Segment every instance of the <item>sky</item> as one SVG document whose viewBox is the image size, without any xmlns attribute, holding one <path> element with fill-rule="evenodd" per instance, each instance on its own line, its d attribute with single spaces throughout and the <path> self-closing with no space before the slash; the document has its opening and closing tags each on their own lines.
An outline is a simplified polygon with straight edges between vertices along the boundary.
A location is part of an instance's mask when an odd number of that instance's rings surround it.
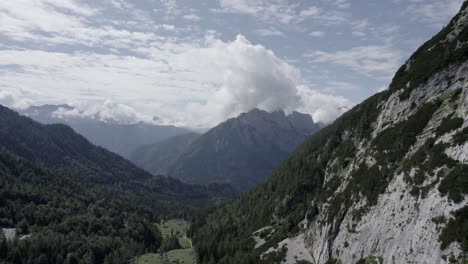
<svg viewBox="0 0 468 264">
<path fill-rule="evenodd" d="M 24 109 L 31 105 L 52 104 L 70 104 L 80 110 L 61 111 L 61 115 L 92 115 L 98 111 L 122 123 L 144 121 L 190 127 L 211 127 L 224 120 L 256 107 L 268 111 L 283 110 L 290 112 L 295 110 L 311 114 L 315 121 L 329 123 L 349 108 L 375 93 L 386 89 L 394 73 L 421 44 L 442 29 L 458 11 L 464 0 L 221 0 L 6 0 L 1 0 L 0 5 L 0 104 L 17 109 Z"/>
</svg>

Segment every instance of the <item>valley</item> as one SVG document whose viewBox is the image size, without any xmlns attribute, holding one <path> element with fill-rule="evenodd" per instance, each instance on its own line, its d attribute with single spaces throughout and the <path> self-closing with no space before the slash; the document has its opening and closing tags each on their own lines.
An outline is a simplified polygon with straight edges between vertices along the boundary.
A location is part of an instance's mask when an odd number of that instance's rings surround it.
<svg viewBox="0 0 468 264">
<path fill-rule="evenodd" d="M 37 1 L 0 2 L 0 21 L 11 26 L 0 28 L 0 59 L 14 63 L 0 65 L 0 249 L 0 264 L 388 264 L 410 263 L 437 264 L 468 264 L 468 0 L 452 2 L 446 0 L 361 2 L 331 1 L 302 2 L 274 1 L 214 1 L 195 8 L 181 1 L 111 1 L 105 4 L 79 0 Z M 224 19 L 232 18 L 228 33 L 245 23 L 258 41 L 266 37 L 273 48 L 295 49 L 305 38 L 322 49 L 301 51 L 300 59 L 278 54 L 237 34 L 233 42 L 225 42 L 226 32 L 219 31 Z M 11 24 L 17 12 L 22 19 L 36 13 L 39 25 L 20 29 L 27 20 Z M 66 53 L 71 51 L 78 66 L 65 74 L 53 75 L 67 67 Z M 415 46 L 420 46 L 402 63 L 398 48 Z M 4 50 L 25 51 L 33 46 L 39 50 L 22 56 L 3 54 Z M 353 18 L 376 6 L 380 9 L 359 21 Z M 433 35 L 425 42 L 407 37 L 429 32 Z M 34 84 L 48 78 L 50 95 Z M 188 44 L 204 23 L 213 27 L 203 29 L 203 36 Z M 88 33 L 81 28 L 103 22 L 109 23 Z M 361 90 L 387 81 L 387 86 L 370 90 L 370 96 Z M 49 22 L 65 17 L 72 19 L 63 26 Z M 47 33 L 37 39 L 45 45 L 27 39 L 42 31 Z M 374 15 L 392 22 L 375 25 Z M 165 38 L 163 34 L 183 34 L 184 38 Z M 380 46 L 372 42 L 355 46 L 376 36 Z M 343 21 L 351 28 L 334 30 Z M 56 59 L 37 58 L 53 52 Z M 364 93 L 368 99 L 350 102 Z M 91 41 L 92 35 L 109 40 Z M 112 64 L 97 60 L 104 55 Z M 406 28 L 398 23 L 409 18 Z M 59 67 L 41 68 L 56 62 Z M 311 67 L 301 73 L 297 67 Z M 87 75 L 87 82 L 75 80 Z"/>
</svg>

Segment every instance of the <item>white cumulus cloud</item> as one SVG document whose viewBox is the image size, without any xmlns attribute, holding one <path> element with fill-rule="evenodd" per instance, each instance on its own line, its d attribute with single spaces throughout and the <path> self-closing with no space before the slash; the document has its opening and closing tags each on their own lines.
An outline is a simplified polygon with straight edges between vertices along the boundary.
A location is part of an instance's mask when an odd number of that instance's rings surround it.
<svg viewBox="0 0 468 264">
<path fill-rule="evenodd" d="M 100 104 L 94 104 L 90 106 L 86 107 L 82 105 L 80 106 L 76 106 L 70 109 L 61 107 L 52 114 L 54 117 L 61 118 L 86 118 L 97 119 L 101 121 L 108 122 L 116 122 L 122 124 L 133 124 L 137 123 L 141 121 L 152 122 L 151 117 L 143 115 L 130 106 L 121 103 L 117 103 L 111 100 L 107 100 Z"/>
<path fill-rule="evenodd" d="M 31 106 L 32 102 L 31 100 L 26 98 L 18 92 L 14 92 L 10 91 L 0 90 L 0 105 L 16 109 L 25 109 Z"/>
<path fill-rule="evenodd" d="M 339 96 L 335 96 L 322 93 L 310 89 L 305 86 L 298 86 L 298 93 L 301 98 L 301 106 L 297 110 L 307 113 L 311 114 L 314 121 L 318 122 L 319 121 L 327 124 L 335 120 L 339 116 L 343 113 L 350 109 L 353 105 L 349 100 L 343 97 Z"/>
<path fill-rule="evenodd" d="M 260 45 L 252 45 L 245 37 L 238 35 L 234 41 L 227 43 L 217 40 L 209 48 L 199 51 L 212 59 L 212 67 L 220 69 L 222 78 L 220 87 L 215 93 L 208 97 L 206 104 L 191 109 L 196 111 L 200 111 L 201 117 L 205 119 L 209 123 L 215 123 L 220 122 L 227 118 L 252 109 L 256 107 L 269 111 L 280 110 L 278 109 L 292 110 L 298 107 L 300 99 L 296 86 L 300 81 L 300 74 L 298 70 L 284 61 L 276 57 L 273 52 Z"/>
<path fill-rule="evenodd" d="M 299 70 L 285 61 L 279 58 L 270 50 L 261 45 L 254 45 L 242 35 L 238 35 L 233 41 L 226 42 L 210 36 L 200 45 L 178 44 L 166 45 L 167 49 L 163 50 L 159 47 L 141 50 L 150 58 L 139 58 L 130 56 L 48 52 L 42 51 L 0 51 L 0 61 L 7 65 L 17 65 L 21 70 L 0 77 L 0 82 L 11 91 L 23 88 L 35 93 L 41 102 L 70 103 L 81 101 L 87 102 L 78 113 L 90 116 L 99 113 L 99 117 L 104 120 L 115 120 L 122 123 L 131 123 L 140 120 L 149 121 L 156 115 L 162 118 L 160 122 L 185 126 L 201 126 L 208 127 L 256 107 L 269 111 L 281 109 L 288 111 L 300 109 L 314 115 L 316 121 L 328 122 L 339 114 L 334 105 L 330 108 L 325 103 L 336 98 L 338 106 L 342 101 L 340 97 L 326 96 L 318 92 L 302 92 L 298 88 L 303 82 Z M 329 101 L 320 101 L 317 105 L 311 106 L 315 101 L 308 97 L 325 98 Z M 61 114 L 77 114 L 70 112 Z"/>
</svg>

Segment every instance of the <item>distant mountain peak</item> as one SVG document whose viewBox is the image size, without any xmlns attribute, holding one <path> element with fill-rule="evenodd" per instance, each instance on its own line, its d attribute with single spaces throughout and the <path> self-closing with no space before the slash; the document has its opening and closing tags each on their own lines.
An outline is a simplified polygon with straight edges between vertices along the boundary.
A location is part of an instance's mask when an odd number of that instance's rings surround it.
<svg viewBox="0 0 468 264">
<path fill-rule="evenodd" d="M 248 190 L 263 180 L 277 166 L 300 144 L 305 141 L 308 137 L 319 129 L 318 125 L 314 123 L 310 115 L 297 112 L 286 115 L 283 110 L 270 112 L 255 108 L 234 118 L 231 118 L 211 129 L 188 144 L 181 151 L 178 158 L 174 159 L 173 164 L 163 172 L 187 182 L 204 184 L 214 182 L 223 182 L 230 183 L 242 191 Z M 146 150 L 146 153 L 160 153 L 157 149 Z M 145 156 L 147 165 L 148 159 L 147 155 L 140 155 Z M 143 162 L 133 160 L 141 165 Z M 157 156 L 153 160 L 160 160 Z"/>
<path fill-rule="evenodd" d="M 286 114 L 284 110 L 277 110 L 272 112 L 268 112 L 257 108 L 255 108 L 247 112 L 240 114 L 238 117 L 229 119 L 225 122 L 238 122 L 259 128 L 266 128 L 272 125 L 278 126 L 283 129 L 296 130 L 306 135 L 309 135 L 318 130 L 320 126 L 314 122 L 312 117 L 308 114 L 296 111 Z"/>
<path fill-rule="evenodd" d="M 320 125 L 314 122 L 312 117 L 308 114 L 301 113 L 296 111 L 294 111 L 286 117 L 288 118 L 288 119 L 292 126 L 296 128 L 297 130 L 301 131 L 306 134 L 311 134 L 311 132 L 317 131 L 320 127 Z"/>
<path fill-rule="evenodd" d="M 72 110 L 75 108 L 74 107 L 67 104 L 53 105 L 55 104 L 43 104 L 45 105 L 41 105 L 35 106 L 36 105 L 31 106 L 21 112 L 24 113 L 28 113 L 32 115 L 37 114 L 51 114 L 56 111 L 62 108 L 63 109 L 68 110 Z"/>
</svg>

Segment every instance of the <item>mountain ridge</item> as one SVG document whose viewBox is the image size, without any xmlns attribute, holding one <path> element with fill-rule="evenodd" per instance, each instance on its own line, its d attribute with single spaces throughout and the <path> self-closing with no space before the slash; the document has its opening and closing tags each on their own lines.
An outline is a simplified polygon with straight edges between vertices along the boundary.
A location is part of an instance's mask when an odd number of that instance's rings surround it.
<svg viewBox="0 0 468 264">
<path fill-rule="evenodd" d="M 60 110 L 71 111 L 77 109 L 72 106 L 64 104 L 62 105 L 52 105 L 32 106 L 24 110 L 18 111 L 23 115 L 27 116 L 43 124 L 53 124 L 62 123 L 66 124 L 95 144 L 105 148 L 127 158 L 139 147 L 150 144 L 156 143 L 176 135 L 184 134 L 190 132 L 190 130 L 173 126 L 160 125 L 156 125 L 143 122 L 124 124 L 111 120 L 102 121 L 98 113 L 92 116 L 70 115 L 57 114 Z"/>
<path fill-rule="evenodd" d="M 140 147 L 135 150 L 130 157 L 130 160 L 140 167 L 145 169 L 155 175 L 166 174 L 169 166 L 174 163 L 177 159 L 189 146 L 192 143 L 201 135 L 197 133 L 188 133 L 172 137 L 157 143 Z"/>
<path fill-rule="evenodd" d="M 300 144 L 308 137 L 319 129 L 318 125 L 314 123 L 310 115 L 294 112 L 287 116 L 282 110 L 270 113 L 256 108 L 248 112 L 241 114 L 237 117 L 228 119 L 200 136 L 192 138 L 183 147 L 178 150 L 177 158 L 172 157 L 171 163 L 157 168 L 156 163 L 151 165 L 151 160 L 157 161 L 158 157 L 146 158 L 146 164 L 133 157 L 133 161 L 156 174 L 160 173 L 172 176 L 188 183 L 204 184 L 214 182 L 229 183 L 241 191 L 245 191 L 258 184 Z M 158 156 L 163 156 L 167 149 L 163 147 L 162 152 L 155 152 Z M 178 143 L 173 143 L 175 147 Z"/>
<path fill-rule="evenodd" d="M 112 185 L 125 183 L 143 188 L 150 186 L 168 187 L 166 191 L 159 188 L 152 188 L 152 190 L 164 194 L 176 193 L 180 191 L 198 191 L 209 190 L 213 192 L 216 185 L 206 186 L 186 185 L 176 179 L 164 176 L 154 176 L 125 159 L 117 154 L 95 145 L 66 125 L 62 124 L 41 124 L 6 107 L 0 105 L 0 149 L 42 167 L 68 174 L 80 176 L 83 181 L 97 184 Z M 229 192 L 227 186 L 217 185 L 222 190 Z M 145 187 L 144 183 L 151 183 Z M 233 197 L 232 193 L 226 197 Z"/>
</svg>

